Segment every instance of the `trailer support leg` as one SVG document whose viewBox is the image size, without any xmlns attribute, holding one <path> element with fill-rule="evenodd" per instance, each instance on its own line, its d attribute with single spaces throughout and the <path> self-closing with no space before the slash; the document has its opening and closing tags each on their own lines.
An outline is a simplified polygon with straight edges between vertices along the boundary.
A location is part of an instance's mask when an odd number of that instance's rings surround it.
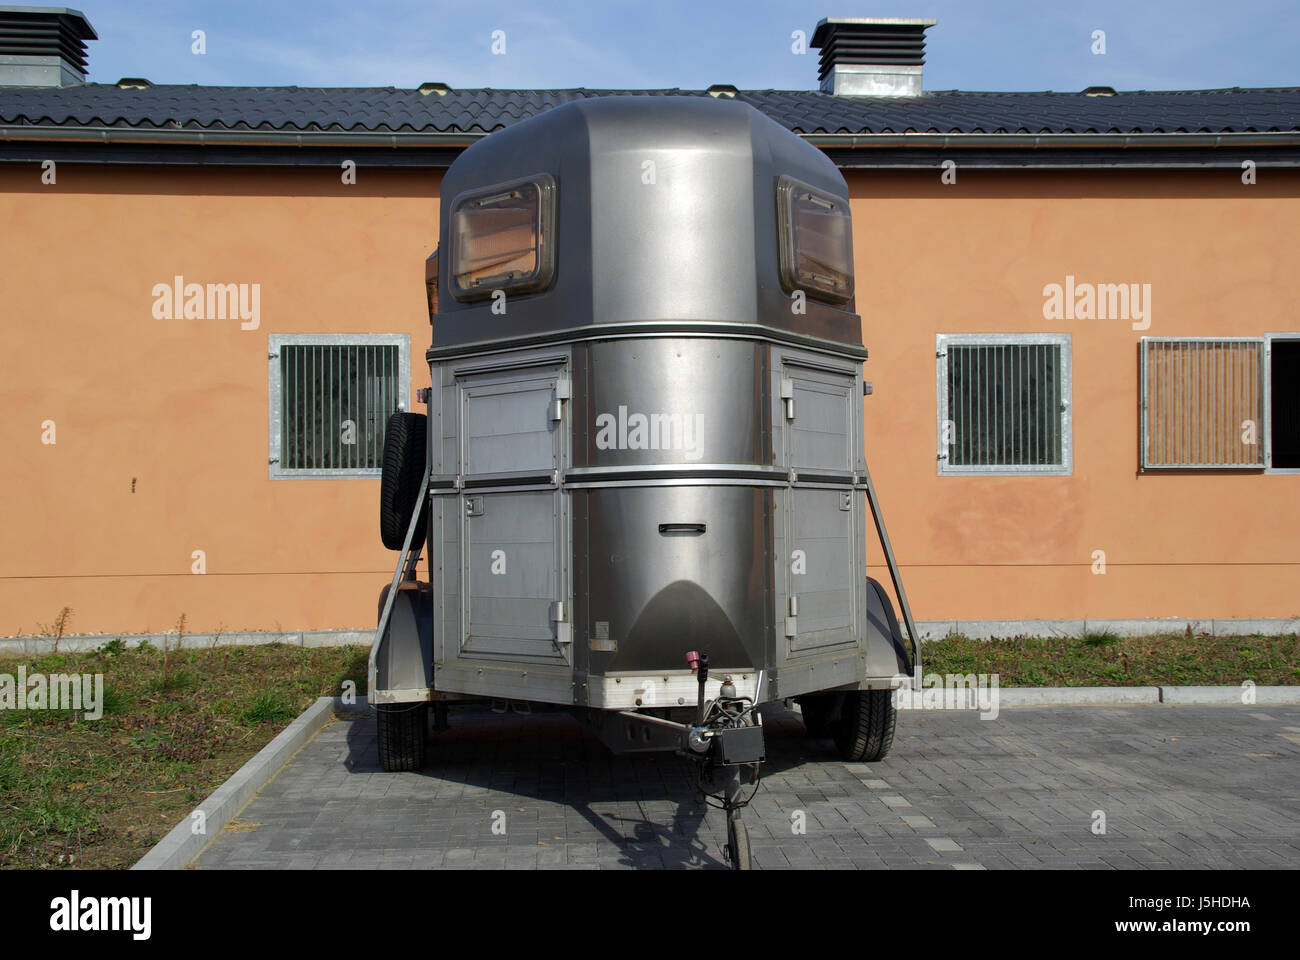
<svg viewBox="0 0 1300 960">
<path fill-rule="evenodd" d="M 724 805 L 727 821 L 727 844 L 726 855 L 732 869 L 739 870 L 751 870 L 750 854 L 747 829 L 742 819 L 741 812 L 743 805 L 741 798 L 743 784 L 742 780 L 741 765 L 728 765 L 724 786 Z"/>
</svg>

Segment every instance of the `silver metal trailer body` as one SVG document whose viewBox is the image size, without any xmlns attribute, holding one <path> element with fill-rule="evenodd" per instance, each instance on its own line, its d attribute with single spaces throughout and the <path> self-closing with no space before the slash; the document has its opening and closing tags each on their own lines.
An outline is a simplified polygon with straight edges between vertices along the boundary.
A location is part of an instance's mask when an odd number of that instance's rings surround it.
<svg viewBox="0 0 1300 960">
<path fill-rule="evenodd" d="M 395 705 L 452 696 L 535 701 L 608 712 L 694 706 L 697 677 L 682 659 L 687 650 L 708 654 L 711 699 L 725 677 L 739 696 L 762 702 L 823 692 L 907 686 L 918 664 L 899 628 L 889 598 L 865 575 L 869 515 L 883 544 L 906 621 L 911 619 L 870 484 L 863 448 L 863 346 L 850 286 L 818 266 L 821 249 L 847 243 L 847 185 L 828 157 L 746 105 L 721 98 L 626 96 L 577 101 L 495 133 L 466 150 L 446 173 L 430 366 L 425 502 L 431 589 L 400 589 L 384 605 L 371 659 L 370 702 Z M 511 232 L 522 211 L 535 219 L 530 250 Z M 404 550 L 394 587 L 413 571 L 411 550 Z M 411 515 L 407 545 L 417 551 L 417 517 Z M 792 226 L 796 201 L 812 213 Z"/>
</svg>

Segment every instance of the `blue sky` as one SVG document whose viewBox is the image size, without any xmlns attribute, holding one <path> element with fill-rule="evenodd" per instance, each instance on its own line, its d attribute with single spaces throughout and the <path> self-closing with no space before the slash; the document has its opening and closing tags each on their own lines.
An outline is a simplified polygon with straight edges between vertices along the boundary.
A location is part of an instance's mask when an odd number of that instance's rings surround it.
<svg viewBox="0 0 1300 960">
<path fill-rule="evenodd" d="M 713 3 L 666 0 L 550 1 L 546 3 L 379 0 L 176 0 L 165 5 L 128 0 L 80 0 L 79 5 L 102 39 L 90 43 L 90 80 L 111 83 L 124 76 L 144 76 L 156 83 L 414 87 L 425 81 L 443 81 L 455 87 L 538 88 L 703 88 L 718 82 L 745 88 L 815 89 L 818 52 L 796 55 L 791 50 L 793 30 L 811 32 L 824 16 L 894 16 L 938 19 L 927 35 L 926 89 L 1077 91 L 1097 83 L 1128 90 L 1300 85 L 1300 4 L 1294 0 L 1067 2 L 1056 0 L 931 0 L 865 4 L 846 0 L 729 0 Z M 192 30 L 206 31 L 206 54 L 192 54 Z M 1106 54 L 1092 54 L 1094 30 L 1106 31 Z M 492 54 L 492 33 L 505 31 L 505 55 Z"/>
</svg>

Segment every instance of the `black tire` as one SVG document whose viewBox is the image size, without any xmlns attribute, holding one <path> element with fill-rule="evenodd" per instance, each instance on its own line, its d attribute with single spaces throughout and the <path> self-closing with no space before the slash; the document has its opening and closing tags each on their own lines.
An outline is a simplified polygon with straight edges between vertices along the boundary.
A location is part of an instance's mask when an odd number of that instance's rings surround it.
<svg viewBox="0 0 1300 960">
<path fill-rule="evenodd" d="M 746 824 L 738 818 L 729 818 L 728 832 L 727 858 L 732 870 L 752 870 L 750 844 Z"/>
<path fill-rule="evenodd" d="M 418 770 L 424 766 L 429 712 L 429 703 L 412 704 L 383 704 L 376 707 L 378 734 L 378 749 L 380 765 L 386 772 L 394 772 Z"/>
<path fill-rule="evenodd" d="M 834 739 L 842 759 L 849 762 L 874 762 L 884 759 L 892 745 L 896 723 L 897 712 L 892 690 L 878 689 L 852 692 L 844 695 L 840 719 L 835 727 Z"/>
<path fill-rule="evenodd" d="M 390 416 L 386 428 L 382 465 L 380 518 L 381 538 L 385 547 L 392 550 L 401 550 L 416 503 L 421 503 L 421 515 L 413 543 L 418 544 L 424 539 L 427 525 L 427 500 L 420 488 L 426 461 L 427 433 L 427 415 L 397 411 Z"/>
<path fill-rule="evenodd" d="M 832 720 L 835 704 L 835 695 L 821 694 L 802 696 L 798 700 L 807 737 L 815 739 L 824 739 L 832 736 Z"/>
</svg>

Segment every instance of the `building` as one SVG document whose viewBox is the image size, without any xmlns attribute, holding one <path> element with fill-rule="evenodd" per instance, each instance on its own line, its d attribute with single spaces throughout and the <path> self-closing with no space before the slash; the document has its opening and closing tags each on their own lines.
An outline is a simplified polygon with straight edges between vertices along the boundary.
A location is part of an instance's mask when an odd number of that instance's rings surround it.
<svg viewBox="0 0 1300 960">
<path fill-rule="evenodd" d="M 801 134 L 837 161 L 849 184 L 855 222 L 856 302 L 869 352 L 866 446 L 915 615 L 919 621 L 1300 617 L 1300 319 L 1290 295 L 1300 228 L 1300 88 L 1160 92 L 992 93 L 923 90 L 924 21 L 824 20 L 816 29 L 820 90 L 456 90 L 431 82 L 414 90 L 156 86 L 143 79 L 85 84 L 90 22 L 71 9 L 0 7 L 0 283 L 7 340 L 0 390 L 0 636 L 32 633 L 71 607 L 70 631 L 128 634 L 169 631 L 183 613 L 188 632 L 343 630 L 372 626 L 376 596 L 395 559 L 377 537 L 378 458 L 385 415 L 428 383 L 423 261 L 436 245 L 442 170 L 476 138 L 573 98 L 605 95 L 737 97 Z"/>
</svg>

